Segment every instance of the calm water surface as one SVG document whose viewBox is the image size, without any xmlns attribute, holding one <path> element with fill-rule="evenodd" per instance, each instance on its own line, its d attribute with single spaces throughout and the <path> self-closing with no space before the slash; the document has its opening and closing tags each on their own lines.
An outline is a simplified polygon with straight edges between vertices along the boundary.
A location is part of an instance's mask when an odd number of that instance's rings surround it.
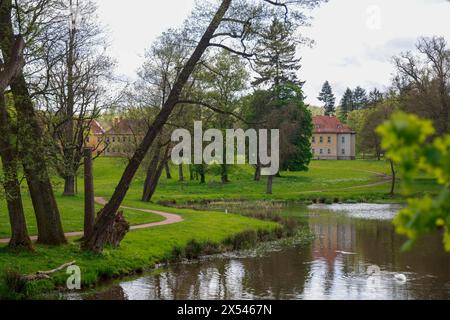
<svg viewBox="0 0 450 320">
<path fill-rule="evenodd" d="M 130 299 L 148 300 L 171 299 L 450 299 L 450 255 L 444 253 L 441 239 L 438 235 L 426 238 L 418 244 L 413 252 L 401 254 L 399 249 L 405 240 L 394 233 L 391 220 L 399 209 L 397 205 L 337 205 L 292 206 L 285 208 L 279 208 L 280 214 L 306 216 L 310 227 L 316 236 L 311 245 L 299 247 L 289 247 L 274 251 L 249 255 L 231 254 L 219 257 L 209 258 L 197 263 L 177 265 L 163 270 L 157 274 L 123 282 L 100 290 L 96 293 L 84 295 L 84 299 Z"/>
</svg>

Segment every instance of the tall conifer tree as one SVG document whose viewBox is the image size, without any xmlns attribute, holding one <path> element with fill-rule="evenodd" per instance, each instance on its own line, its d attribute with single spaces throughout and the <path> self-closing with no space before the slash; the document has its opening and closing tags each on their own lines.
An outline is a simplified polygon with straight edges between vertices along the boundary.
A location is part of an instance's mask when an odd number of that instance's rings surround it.
<svg viewBox="0 0 450 320">
<path fill-rule="evenodd" d="M 318 98 L 320 101 L 324 103 L 325 116 L 326 115 L 328 116 L 335 115 L 336 111 L 335 107 L 336 99 L 333 93 L 331 86 L 328 81 L 326 81 L 323 86 Z"/>
<path fill-rule="evenodd" d="M 292 28 L 287 24 L 277 19 L 274 19 L 269 29 L 265 31 L 261 39 L 258 43 L 256 51 L 255 68 L 254 68 L 258 75 L 252 85 L 264 85 L 277 86 L 281 84 L 291 83 L 299 85 L 303 84 L 297 79 L 297 72 L 301 67 L 300 63 L 301 59 L 296 58 L 296 42 L 294 37 Z"/>
</svg>

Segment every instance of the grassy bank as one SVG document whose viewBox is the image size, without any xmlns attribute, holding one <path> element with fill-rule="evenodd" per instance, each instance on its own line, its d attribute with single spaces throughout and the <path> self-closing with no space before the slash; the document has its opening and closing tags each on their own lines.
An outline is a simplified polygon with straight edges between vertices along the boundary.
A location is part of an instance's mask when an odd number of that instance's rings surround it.
<svg viewBox="0 0 450 320">
<path fill-rule="evenodd" d="M 342 201 L 401 201 L 402 197 L 398 196 L 393 199 L 388 195 L 390 188 L 390 182 L 387 176 L 390 172 L 389 165 L 383 161 L 313 161 L 308 172 L 283 172 L 281 178 L 276 178 L 274 184 L 274 194 L 269 196 L 265 194 L 265 178 L 260 182 L 253 181 L 253 168 L 248 166 L 235 167 L 230 169 L 230 177 L 231 183 L 225 185 L 221 183 L 217 168 L 212 168 L 207 176 L 207 183 L 202 185 L 197 181 L 186 181 L 182 183 L 178 181 L 178 168 L 172 168 L 173 180 L 167 180 L 164 174 L 153 200 L 156 203 L 175 201 L 182 203 L 193 201 L 216 200 L 280 200 L 303 201 L 320 200 L 324 202 L 337 200 Z M 79 178 L 78 185 L 81 192 L 77 197 L 61 197 L 63 188 L 61 179 L 54 178 L 54 183 L 65 232 L 82 231 L 83 221 L 83 195 L 82 191 L 83 179 Z M 112 194 L 126 163 L 124 159 L 110 158 L 100 158 L 95 161 L 94 166 L 96 195 L 108 198 Z M 126 205 L 139 208 L 147 205 L 140 202 L 144 177 L 144 173 L 142 169 L 133 182 L 125 202 Z M 158 216 L 131 210 L 125 210 L 126 217 L 133 225 L 158 221 L 162 219 Z M 22 190 L 28 226 L 31 235 L 37 233 L 31 201 L 27 193 L 25 182 Z M 6 204 L 4 200 L 0 202 L 0 238 L 7 238 L 10 233 Z M 429 192 L 435 189 L 434 183 L 427 179 L 423 178 L 417 180 L 415 187 L 418 193 Z M 184 174 L 188 178 L 187 167 Z"/>
<path fill-rule="evenodd" d="M 12 252 L 4 247 L 0 249 L 0 270 L 2 278 L 0 282 L 0 298 L 21 298 L 5 286 L 5 275 L 11 271 L 23 274 L 30 274 L 40 270 L 49 270 L 75 259 L 82 272 L 82 282 L 84 287 L 90 286 L 101 280 L 130 274 L 138 270 L 149 268 L 160 262 L 173 259 L 174 249 L 179 248 L 184 249 L 192 242 L 218 245 L 225 243 L 237 235 L 250 232 L 265 233 L 277 230 L 280 226 L 276 223 L 257 220 L 237 215 L 221 213 L 171 209 L 170 211 L 181 215 L 186 220 L 182 223 L 155 228 L 130 232 L 118 250 L 106 249 L 104 253 L 100 255 L 81 252 L 77 243 L 72 242 L 65 246 L 57 248 L 50 248 L 38 245 L 34 253 Z M 24 291 L 28 296 L 54 289 L 59 286 L 64 286 L 67 276 L 63 271 L 54 275 L 51 280 L 44 280 L 28 286 Z M 151 209 L 166 210 L 165 208 L 151 205 Z"/>
</svg>

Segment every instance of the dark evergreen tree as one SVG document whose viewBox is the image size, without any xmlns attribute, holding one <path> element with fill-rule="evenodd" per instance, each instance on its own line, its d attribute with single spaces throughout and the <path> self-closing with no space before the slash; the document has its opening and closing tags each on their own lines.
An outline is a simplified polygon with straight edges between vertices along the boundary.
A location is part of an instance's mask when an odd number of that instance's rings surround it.
<svg viewBox="0 0 450 320">
<path fill-rule="evenodd" d="M 336 99 L 333 93 L 331 86 L 328 81 L 326 81 L 323 86 L 318 98 L 320 101 L 324 103 L 325 116 L 326 115 L 328 116 L 335 115 L 336 111 L 335 107 Z"/>
<path fill-rule="evenodd" d="M 366 90 L 359 86 L 354 90 L 353 95 L 353 104 L 354 110 L 359 110 L 367 108 L 369 100 L 368 99 Z"/>
<path fill-rule="evenodd" d="M 354 106 L 354 102 L 353 93 L 351 89 L 347 88 L 341 101 L 341 105 L 340 112 L 339 116 L 341 120 L 346 121 L 348 114 L 354 110 L 355 110 Z"/>
<path fill-rule="evenodd" d="M 308 171 L 310 162 L 313 156 L 311 148 L 311 140 L 313 132 L 313 126 L 312 115 L 304 103 L 304 96 L 301 87 L 291 84 L 276 87 L 274 91 L 275 95 L 275 103 L 277 110 L 277 114 L 271 115 L 272 120 L 269 120 L 269 123 L 278 117 L 278 126 L 280 130 L 280 145 L 281 169 L 287 171 Z"/>
<path fill-rule="evenodd" d="M 370 106 L 374 106 L 379 104 L 384 101 L 384 97 L 382 92 L 375 88 L 374 90 L 369 93 L 368 101 L 368 105 Z"/>
<path fill-rule="evenodd" d="M 293 31 L 290 25 L 275 19 L 269 29 L 264 32 L 262 38 L 257 44 L 255 64 L 254 68 L 258 75 L 252 85 L 266 85 L 275 86 L 287 83 L 292 83 L 300 86 L 304 84 L 297 79 L 297 72 L 301 67 L 300 63 L 301 59 L 296 59 L 296 42 L 293 36 Z"/>
</svg>

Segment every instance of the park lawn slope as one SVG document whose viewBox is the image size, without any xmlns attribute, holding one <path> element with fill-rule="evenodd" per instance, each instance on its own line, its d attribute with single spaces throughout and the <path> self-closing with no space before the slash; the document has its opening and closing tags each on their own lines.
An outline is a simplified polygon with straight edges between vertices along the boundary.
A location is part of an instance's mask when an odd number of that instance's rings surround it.
<svg viewBox="0 0 450 320">
<path fill-rule="evenodd" d="M 185 177 L 188 181 L 178 182 L 178 167 L 171 167 L 173 179 L 169 180 L 163 175 L 153 199 L 154 203 L 162 203 L 175 201 L 181 203 L 196 201 L 250 200 L 311 201 L 319 200 L 323 202 L 347 201 L 362 202 L 403 202 L 404 199 L 399 192 L 401 186 L 397 185 L 397 195 L 393 198 L 389 195 L 390 187 L 390 167 L 386 161 L 359 160 L 355 161 L 312 161 L 308 172 L 281 172 L 282 177 L 274 180 L 273 195 L 266 195 L 266 177 L 259 182 L 253 181 L 254 168 L 250 166 L 236 166 L 230 167 L 229 175 L 231 182 L 225 185 L 221 183 L 220 172 L 219 168 L 212 166 L 207 170 L 207 184 L 201 184 L 197 181 L 189 181 L 189 169 L 185 166 Z M 127 160 L 120 158 L 107 158 L 101 157 L 94 161 L 95 196 L 110 198 L 125 168 Z M 62 197 L 63 186 L 61 179 L 54 177 L 53 182 L 65 232 L 72 232 L 81 231 L 83 227 L 84 209 L 83 191 L 76 197 Z M 140 202 L 145 176 L 145 168 L 141 168 L 132 183 L 124 203 L 129 206 L 139 208 L 148 205 Z M 161 221 L 161 217 L 153 214 L 130 210 L 124 210 L 126 219 L 133 225 L 143 224 Z M 32 236 L 37 233 L 33 209 L 26 185 L 22 185 L 23 200 L 29 231 Z M 0 202 L 0 238 L 6 238 L 10 236 L 10 228 L 5 199 Z M 430 179 L 423 177 L 416 180 L 415 187 L 416 194 L 433 193 L 438 191 L 437 185 Z M 78 180 L 78 186 L 83 186 L 83 180 L 81 176 Z"/>
<path fill-rule="evenodd" d="M 330 200 L 367 202 L 404 201 L 400 193 L 400 184 L 397 185 L 397 195 L 393 199 L 389 194 L 391 185 L 389 164 L 385 161 L 357 160 L 355 161 L 312 161 L 308 172 L 282 172 L 280 178 L 275 178 L 272 195 L 266 195 L 266 180 L 264 176 L 260 182 L 253 181 L 254 170 L 252 166 L 235 166 L 230 168 L 229 177 L 231 182 L 227 184 L 221 183 L 220 171 L 218 167 L 210 167 L 206 176 L 207 184 L 201 184 L 197 181 L 190 181 L 188 167 L 184 168 L 186 181 L 178 182 L 178 167 L 171 167 L 173 179 L 169 180 L 163 175 L 152 201 L 162 203 L 174 201 L 181 203 L 196 201 L 251 200 L 310 201 L 324 198 Z M 98 166 L 102 168 L 96 171 L 96 183 L 100 185 L 101 196 L 109 197 L 114 190 L 115 184 L 111 185 L 111 179 L 119 182 L 120 176 L 110 176 L 109 180 L 105 179 L 107 172 L 119 172 L 124 163 L 122 159 L 103 158 L 98 160 Z M 141 169 L 132 184 L 126 199 L 135 201 L 140 200 L 145 173 Z M 438 187 L 434 181 L 424 177 L 416 180 L 414 191 L 418 194 L 438 192 Z"/>
<path fill-rule="evenodd" d="M 214 212 L 200 212 L 191 210 L 169 209 L 173 213 L 180 214 L 185 220 L 181 223 L 130 232 L 123 241 L 120 248 L 113 250 L 107 248 L 103 254 L 93 254 L 80 251 L 78 243 L 71 241 L 68 245 L 55 248 L 36 246 L 35 252 L 11 252 L 4 246 L 0 246 L 0 298 L 17 298 L 5 287 L 4 278 L 6 272 L 11 271 L 18 272 L 22 274 L 31 274 L 41 270 L 49 270 L 71 261 L 75 261 L 82 271 L 82 282 L 84 287 L 96 284 L 101 279 L 112 278 L 130 274 L 138 270 L 142 270 L 153 267 L 157 263 L 171 258 L 174 248 L 184 248 L 188 242 L 194 240 L 200 243 L 211 243 L 218 244 L 222 243 L 227 239 L 241 233 L 249 231 L 274 231 L 280 227 L 277 223 L 258 220 L 239 215 Z M 54 275 L 51 280 L 43 280 L 33 285 L 28 293 L 34 295 L 51 290 L 59 286 L 64 286 L 67 276 L 63 271 Z M 163 210 L 168 211 L 165 207 L 145 205 L 145 209 Z"/>
<path fill-rule="evenodd" d="M 73 197 L 64 197 L 57 193 L 57 201 L 58 203 L 64 230 L 66 232 L 78 232 L 83 230 L 84 220 L 84 196 L 82 193 Z M 124 216 L 131 225 L 138 225 L 163 221 L 164 218 L 155 214 L 142 212 L 136 210 L 124 209 Z M 24 208 L 29 232 L 30 235 L 37 235 L 37 230 L 36 221 L 32 204 L 30 197 L 26 194 L 27 190 L 21 190 L 24 194 L 23 199 Z M 0 239 L 6 238 L 10 237 L 10 228 L 6 201 L 0 201 Z M 97 212 L 101 209 L 101 206 L 96 205 Z"/>
</svg>

